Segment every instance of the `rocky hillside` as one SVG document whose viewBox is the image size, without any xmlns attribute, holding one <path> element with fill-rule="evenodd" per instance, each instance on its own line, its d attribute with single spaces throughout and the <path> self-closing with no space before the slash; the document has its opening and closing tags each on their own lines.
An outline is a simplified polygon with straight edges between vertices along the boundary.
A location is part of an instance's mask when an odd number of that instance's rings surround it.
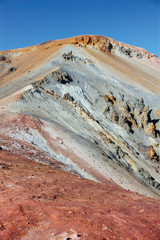
<svg viewBox="0 0 160 240">
<path fill-rule="evenodd" d="M 104 194 L 103 204 L 98 205 L 98 209 L 109 208 L 104 203 L 108 197 L 112 201 L 116 201 L 109 190 L 106 196 L 105 187 L 111 186 L 111 192 L 115 191 L 117 197 L 128 202 L 126 209 L 130 209 L 129 202 L 136 198 L 135 211 L 139 211 L 140 201 L 144 202 L 144 212 L 148 211 L 146 204 L 150 204 L 156 217 L 160 208 L 155 209 L 160 200 L 152 200 L 136 193 L 159 199 L 160 197 L 160 85 L 160 59 L 146 50 L 121 43 L 106 37 L 87 35 L 61 40 L 52 41 L 39 45 L 21 49 L 0 52 L 0 151 L 2 171 L 2 183 L 5 179 L 7 169 L 13 168 L 10 180 L 11 189 L 20 194 L 22 190 L 16 190 L 18 185 L 16 172 L 21 168 L 22 174 L 20 179 L 27 188 L 27 192 L 33 193 L 23 175 L 29 174 L 34 176 L 34 171 L 26 167 L 24 160 L 38 162 L 33 169 L 39 168 L 43 173 L 40 163 L 47 165 L 56 172 L 58 167 L 59 177 L 68 174 L 71 197 L 74 200 L 74 195 L 79 196 L 82 203 L 86 195 L 74 191 L 72 187 L 79 180 L 78 186 L 85 180 L 84 191 L 88 191 L 87 186 L 94 185 L 90 194 L 97 192 L 96 201 L 101 201 L 98 191 L 98 187 Z M 74 230 L 74 225 L 70 224 L 68 228 L 59 231 L 56 239 L 158 239 L 160 228 L 151 231 L 152 236 L 148 238 L 145 231 L 139 235 L 142 228 L 142 222 L 139 222 L 139 229 L 135 235 L 129 232 L 124 235 L 124 223 L 118 232 L 115 228 L 109 226 L 105 216 L 100 213 L 98 222 L 102 222 L 99 232 L 95 235 L 85 229 L 85 224 L 79 224 L 82 228 L 80 234 Z M 35 221 L 36 231 L 27 226 L 22 232 L 23 224 L 19 227 L 22 230 L 15 232 L 14 239 L 30 239 L 31 233 L 36 240 L 41 232 L 46 231 L 46 219 L 40 221 L 36 216 Z M 41 197 L 44 193 L 40 191 L 41 180 L 38 176 L 33 177 L 33 186 L 39 183 L 35 197 L 29 204 L 35 204 L 40 212 L 42 207 L 37 199 L 38 193 L 44 204 L 51 200 Z M 0 234 L 9 238 L 12 230 L 5 231 L 7 227 L 2 223 L 2 230 Z M 115 224 L 128 220 L 118 215 L 119 207 L 114 214 L 117 219 Z M 106 233 L 102 235 L 104 222 L 106 222 Z M 150 220 L 151 224 L 158 222 L 157 217 Z M 71 202 L 67 209 L 71 209 L 75 203 Z M 49 173 L 45 173 L 46 179 L 50 179 Z M 42 223 L 42 230 L 36 228 Z M 15 156 L 11 162 L 11 153 Z M 17 196 L 13 192 L 12 200 Z M 61 181 L 57 187 L 62 188 Z M 57 225 L 61 218 L 57 217 Z M 15 238 L 23 233 L 23 237 Z M 50 225 L 54 219 L 49 219 Z M 9 191 L 4 187 L 3 192 Z M 50 186 L 46 190 L 49 194 Z M 130 211 L 130 220 L 133 216 Z M 16 204 L 21 204 L 19 199 Z M 5 221 L 3 216 L 0 221 Z M 110 234 L 108 229 L 113 229 Z M 2 200 L 5 201 L 5 193 Z M 129 224 L 133 227 L 133 221 Z M 120 197 L 123 192 L 125 196 Z M 114 224 L 112 213 L 112 224 Z M 60 201 L 56 200 L 56 205 Z M 114 209 L 115 205 L 110 207 Z M 74 176 L 78 175 L 79 179 Z"/>
</svg>

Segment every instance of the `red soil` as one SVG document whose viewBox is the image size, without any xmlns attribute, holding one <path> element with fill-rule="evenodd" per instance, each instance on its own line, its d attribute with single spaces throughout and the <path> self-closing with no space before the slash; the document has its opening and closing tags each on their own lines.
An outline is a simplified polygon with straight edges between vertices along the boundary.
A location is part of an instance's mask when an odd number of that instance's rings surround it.
<svg viewBox="0 0 160 240">
<path fill-rule="evenodd" d="M 10 240 L 17 239 L 32 239 L 36 240 L 41 239 L 101 239 L 152 239 L 156 240 L 160 239 L 160 201 L 145 197 L 125 190 L 110 182 L 104 184 L 96 183 L 56 169 L 52 167 L 33 162 L 22 156 L 20 157 L 6 151 L 1 150 L 0 153 L 0 211 L 0 239 Z"/>
</svg>

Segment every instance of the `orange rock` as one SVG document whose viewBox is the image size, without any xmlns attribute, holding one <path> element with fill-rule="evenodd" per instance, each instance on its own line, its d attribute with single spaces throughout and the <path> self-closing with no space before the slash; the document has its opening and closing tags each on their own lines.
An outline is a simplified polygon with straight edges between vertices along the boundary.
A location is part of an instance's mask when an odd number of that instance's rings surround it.
<svg viewBox="0 0 160 240">
<path fill-rule="evenodd" d="M 153 147 L 154 146 L 150 146 L 148 152 L 149 157 L 152 161 L 152 159 L 159 160 L 159 157 L 156 153 Z"/>
<path fill-rule="evenodd" d="M 91 43 L 91 37 L 89 36 L 85 36 L 84 39 L 84 44 L 87 45 L 90 43 Z"/>
<path fill-rule="evenodd" d="M 155 133 L 155 127 L 153 123 L 154 122 L 150 122 L 152 123 L 144 124 L 144 131 L 150 135 L 156 134 Z"/>
</svg>

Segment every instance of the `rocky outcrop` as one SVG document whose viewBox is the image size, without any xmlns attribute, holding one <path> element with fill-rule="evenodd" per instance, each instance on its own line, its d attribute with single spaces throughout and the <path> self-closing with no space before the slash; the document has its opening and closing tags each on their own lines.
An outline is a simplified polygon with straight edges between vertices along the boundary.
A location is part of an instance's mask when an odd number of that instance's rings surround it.
<svg viewBox="0 0 160 240">
<path fill-rule="evenodd" d="M 63 84 L 70 83 L 73 81 L 71 76 L 66 72 L 61 69 L 59 69 L 57 70 L 52 73 L 52 77 L 59 82 Z"/>
<path fill-rule="evenodd" d="M 160 177 L 160 145 L 159 82 L 159 59 L 155 56 L 142 49 L 127 45 L 105 37 L 89 35 L 54 41 L 23 49 L 6 51 L 0 53 L 0 113 L 0 205 L 1 209 L 0 220 L 0 238 L 5 239 L 66 239 L 153 239 L 158 240 L 160 235 L 159 220 Z"/>
<path fill-rule="evenodd" d="M 2 61 L 4 63 L 11 63 L 11 59 L 8 57 L 4 55 L 0 55 L 0 61 Z M 1 64 L 1 63 L 0 62 L 0 64 Z"/>
<path fill-rule="evenodd" d="M 3 55 L 0 56 L 0 61 L 6 61 L 7 59 L 7 57 Z"/>
<path fill-rule="evenodd" d="M 144 184 L 152 188 L 157 194 L 160 190 L 160 181 L 158 175 L 159 171 L 160 159 L 158 150 L 160 137 L 157 125 L 159 119 L 152 119 L 150 107 L 145 105 L 143 98 L 137 98 L 131 95 L 122 89 L 118 88 L 110 83 L 103 90 L 104 94 L 100 93 L 99 90 L 95 90 L 94 85 L 90 80 L 86 79 L 84 84 L 77 73 L 71 74 L 70 69 L 67 73 L 66 65 L 64 69 L 60 66 L 35 83 L 29 91 L 25 92 L 20 103 L 22 107 L 21 108 L 27 109 L 27 114 L 33 114 L 43 116 L 45 113 L 50 120 L 55 119 L 63 126 L 71 131 L 75 130 L 77 134 L 94 143 L 101 149 L 103 149 L 109 160 L 113 161 L 120 167 L 124 169 Z M 27 104 L 32 105 L 34 102 L 34 109 L 28 109 Z M 91 97 L 92 91 L 96 93 L 96 98 Z M 85 85 L 87 81 L 87 89 Z M 142 165 L 138 163 L 142 161 Z M 149 163 L 150 168 L 147 167 Z M 25 112 L 21 110 L 23 114 Z"/>
<path fill-rule="evenodd" d="M 71 75 L 70 75 L 65 71 L 59 67 L 55 69 L 55 70 L 48 74 L 43 78 L 37 81 L 34 85 L 36 87 L 40 86 L 42 87 L 45 83 L 45 85 L 49 83 L 49 78 L 53 78 L 54 79 L 60 83 L 63 84 L 68 84 L 66 83 L 70 84 L 73 80 Z"/>
<path fill-rule="evenodd" d="M 67 94 L 64 94 L 63 99 L 73 102 L 74 99 L 69 93 L 65 93 Z"/>
<path fill-rule="evenodd" d="M 10 69 L 9 67 L 8 73 L 11 73 L 17 70 L 17 68 L 15 67 L 11 67 Z"/>
<path fill-rule="evenodd" d="M 119 92 L 115 96 L 112 91 L 108 92 L 108 95 L 104 94 L 104 98 L 106 101 L 107 105 L 104 111 L 104 115 L 109 118 L 114 122 L 125 128 L 128 132 L 134 133 L 134 129 L 136 128 L 140 130 L 143 130 L 148 136 L 152 136 L 158 138 L 160 138 L 159 129 L 156 128 L 156 124 L 160 119 L 151 119 L 150 113 L 151 115 L 152 110 L 149 109 L 149 106 L 145 106 L 144 102 L 142 97 L 140 100 L 135 98 L 135 99 L 131 98 L 131 100 L 127 99 L 126 98 L 123 94 Z"/>
<path fill-rule="evenodd" d="M 74 56 L 72 53 L 72 51 L 67 53 L 62 54 L 62 58 L 63 57 L 65 61 L 70 61 L 68 60 L 72 61 L 76 61 L 77 62 L 86 64 L 87 63 L 93 65 L 95 64 L 89 59 L 87 58 L 81 58 L 77 56 Z"/>
<path fill-rule="evenodd" d="M 122 54 L 130 58 L 138 58 L 136 59 L 145 58 L 149 59 L 154 58 L 159 58 L 154 54 L 150 53 L 143 49 L 135 47 L 122 43 L 121 43 L 110 38 L 99 36 L 91 35 L 87 35 L 85 36 L 81 36 L 73 38 L 75 39 L 70 39 L 70 42 L 75 45 L 79 45 L 81 47 L 93 46 L 95 48 L 105 53 L 109 52 L 117 55 Z"/>
</svg>

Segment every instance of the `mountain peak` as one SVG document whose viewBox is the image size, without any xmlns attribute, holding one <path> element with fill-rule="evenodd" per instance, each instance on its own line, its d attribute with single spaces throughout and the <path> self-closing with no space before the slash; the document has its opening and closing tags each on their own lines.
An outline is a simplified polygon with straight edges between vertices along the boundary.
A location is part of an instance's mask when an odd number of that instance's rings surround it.
<svg viewBox="0 0 160 240">
<path fill-rule="evenodd" d="M 2 193 L 0 198 L 1 212 L 0 239 L 16 239 L 20 236 L 24 239 L 55 239 L 116 239 L 148 239 L 148 235 L 153 239 L 158 240 L 160 235 L 160 227 L 154 223 L 160 221 L 160 140 L 160 75 L 159 59 L 145 50 L 125 44 L 106 37 L 94 35 L 86 35 L 52 41 L 25 48 L 0 52 L 0 179 L 0 189 Z"/>
</svg>

